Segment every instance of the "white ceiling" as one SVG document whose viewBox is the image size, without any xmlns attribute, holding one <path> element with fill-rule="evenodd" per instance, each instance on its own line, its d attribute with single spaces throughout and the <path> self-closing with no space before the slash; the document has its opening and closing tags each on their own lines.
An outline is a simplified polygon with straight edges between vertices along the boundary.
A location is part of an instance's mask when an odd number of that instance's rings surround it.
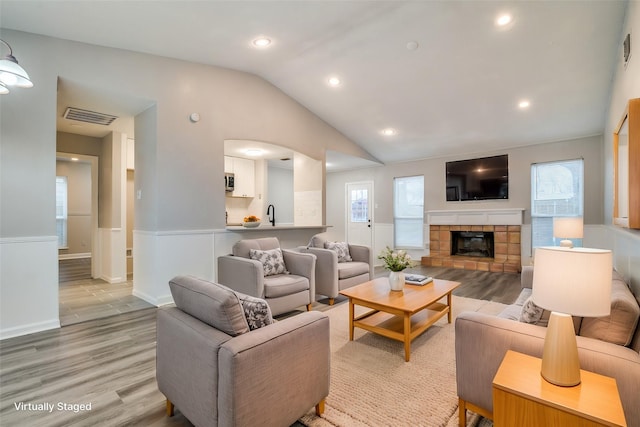
<svg viewBox="0 0 640 427">
<path fill-rule="evenodd" d="M 621 31 L 627 2 L 614 0 L 556 1 L 283 1 L 23 1 L 1 0 L 0 21 L 2 27 L 105 46 L 126 49 L 252 72 L 271 82 L 385 163 L 437 156 L 471 154 L 603 133 L 614 69 L 620 62 Z M 102 112 L 124 116 L 136 113 L 148 101 L 114 96 L 106 90 L 79 87 L 61 82 L 61 103 L 78 102 Z M 251 39 L 264 34 L 273 40 L 271 48 L 259 50 L 250 46 Z M 498 28 L 494 23 L 499 13 L 510 12 L 515 20 L 505 28 Z M 343 81 L 338 88 L 329 88 L 325 80 L 333 74 Z M 520 110 L 516 104 L 524 98 L 532 102 L 528 110 Z M 397 135 L 385 136 L 379 132 L 388 126 L 397 129 Z M 409 41 L 419 44 L 416 50 L 407 49 Z M 73 133 L 90 132 L 76 128 Z"/>
</svg>

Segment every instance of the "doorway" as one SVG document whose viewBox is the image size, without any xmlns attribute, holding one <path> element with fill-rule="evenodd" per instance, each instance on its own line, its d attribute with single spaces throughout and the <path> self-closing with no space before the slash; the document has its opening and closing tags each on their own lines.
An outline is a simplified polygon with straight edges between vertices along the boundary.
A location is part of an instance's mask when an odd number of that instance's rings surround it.
<svg viewBox="0 0 640 427">
<path fill-rule="evenodd" d="M 346 241 L 350 243 L 372 247 L 373 239 L 373 181 L 346 183 Z"/>
</svg>

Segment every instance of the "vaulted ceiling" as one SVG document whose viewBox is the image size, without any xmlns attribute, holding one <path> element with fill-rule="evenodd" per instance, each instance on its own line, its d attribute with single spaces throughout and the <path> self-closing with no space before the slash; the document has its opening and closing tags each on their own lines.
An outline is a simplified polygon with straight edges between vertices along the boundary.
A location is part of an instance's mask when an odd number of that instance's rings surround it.
<svg viewBox="0 0 640 427">
<path fill-rule="evenodd" d="M 0 27 L 252 72 L 271 82 L 385 163 L 420 158 L 478 153 L 603 133 L 614 69 L 621 63 L 622 28 L 627 2 L 618 0 L 552 1 L 268 1 L 23 1 L 3 0 L 0 4 Z M 256 48 L 251 41 L 262 34 L 272 42 L 267 48 Z M 497 25 L 496 20 L 505 13 L 513 19 L 504 26 Z M 332 76 L 341 81 L 334 88 L 327 83 Z M 102 97 L 89 93 L 92 103 L 99 104 Z M 69 88 L 74 97 L 83 97 L 83 92 Z M 530 103 L 525 109 L 518 106 L 523 100 Z M 111 102 L 113 109 L 128 107 Z M 382 134 L 389 127 L 391 135 Z"/>
</svg>

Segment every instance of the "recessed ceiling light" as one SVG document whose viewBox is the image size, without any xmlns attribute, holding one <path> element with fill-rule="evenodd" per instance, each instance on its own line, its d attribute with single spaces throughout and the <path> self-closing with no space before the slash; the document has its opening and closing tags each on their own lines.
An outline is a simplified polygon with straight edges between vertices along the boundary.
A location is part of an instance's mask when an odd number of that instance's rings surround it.
<svg viewBox="0 0 640 427">
<path fill-rule="evenodd" d="M 263 36 L 262 36 L 255 38 L 252 42 L 252 46 L 259 48 L 265 48 L 269 46 L 272 42 L 270 38 Z"/>
<path fill-rule="evenodd" d="M 523 100 L 518 103 L 519 108 L 524 109 L 528 108 L 530 106 L 530 102 L 527 100 Z"/>
<path fill-rule="evenodd" d="M 263 150 L 259 149 L 247 149 L 246 151 L 245 149 L 245 154 L 249 155 L 250 156 L 261 156 L 259 155 L 263 154 Z"/>
<path fill-rule="evenodd" d="M 395 129 L 391 128 L 386 128 L 381 131 L 381 132 L 383 135 L 388 136 L 396 135 L 397 133 L 397 131 Z"/>
<path fill-rule="evenodd" d="M 506 25 L 512 22 L 512 16 L 509 14 L 501 14 L 496 20 L 496 25 L 501 26 L 501 27 Z"/>
<path fill-rule="evenodd" d="M 79 161 L 79 158 L 75 157 L 71 157 L 71 159 L 69 160 L 74 161 Z"/>
<path fill-rule="evenodd" d="M 340 85 L 341 84 L 341 80 L 337 77 L 336 76 L 332 76 L 327 79 L 327 83 L 332 87 L 336 87 Z"/>
</svg>

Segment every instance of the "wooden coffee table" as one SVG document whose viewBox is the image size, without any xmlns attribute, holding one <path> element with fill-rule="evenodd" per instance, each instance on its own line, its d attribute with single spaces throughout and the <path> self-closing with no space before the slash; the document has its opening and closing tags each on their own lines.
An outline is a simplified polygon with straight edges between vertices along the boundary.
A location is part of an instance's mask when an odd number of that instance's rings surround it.
<svg viewBox="0 0 640 427">
<path fill-rule="evenodd" d="M 405 361 L 410 361 L 410 350 L 411 342 L 447 313 L 449 324 L 452 320 L 451 304 L 452 300 L 452 291 L 459 286 L 459 282 L 436 279 L 424 286 L 420 286 L 405 284 L 404 291 L 391 291 L 387 276 L 383 277 L 340 291 L 341 294 L 349 298 L 349 340 L 353 340 L 354 328 L 358 327 L 366 330 L 404 343 Z M 354 305 L 363 306 L 374 309 L 355 317 Z M 446 304 L 437 302 L 446 296 Z"/>
</svg>

